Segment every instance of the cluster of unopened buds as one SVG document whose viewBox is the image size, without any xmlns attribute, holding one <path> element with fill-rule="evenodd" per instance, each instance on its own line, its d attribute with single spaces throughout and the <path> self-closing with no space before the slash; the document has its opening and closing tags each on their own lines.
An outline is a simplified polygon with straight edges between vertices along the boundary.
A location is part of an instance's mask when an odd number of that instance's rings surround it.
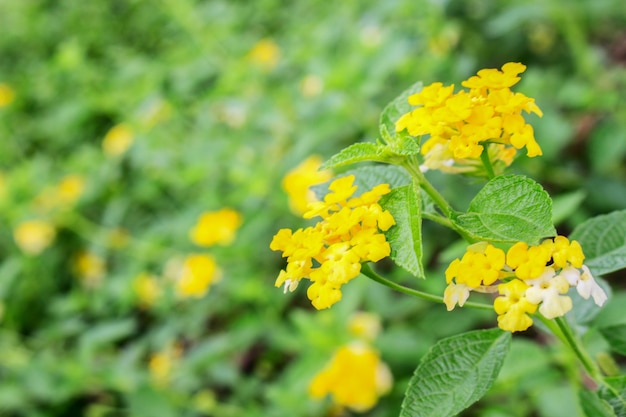
<svg viewBox="0 0 626 417">
<path fill-rule="evenodd" d="M 584 256 L 580 243 L 563 236 L 558 236 L 553 239 L 547 239 L 537 245 L 531 246 L 523 242 L 519 242 L 510 247 L 506 253 L 501 249 L 485 242 L 470 245 L 462 258 L 455 259 L 446 270 L 446 278 L 448 285 L 444 293 L 444 300 L 449 311 L 454 309 L 456 305 L 463 306 L 472 291 L 498 294 L 494 301 L 494 308 L 498 316 L 499 327 L 512 332 L 527 330 L 533 323 L 531 315 L 538 310 L 544 318 L 551 319 L 563 316 L 573 308 L 572 300 L 567 294 L 573 286 L 584 299 L 592 298 L 597 305 L 602 306 L 607 299 L 607 295 L 594 279 L 588 267 L 583 264 Z"/>
</svg>

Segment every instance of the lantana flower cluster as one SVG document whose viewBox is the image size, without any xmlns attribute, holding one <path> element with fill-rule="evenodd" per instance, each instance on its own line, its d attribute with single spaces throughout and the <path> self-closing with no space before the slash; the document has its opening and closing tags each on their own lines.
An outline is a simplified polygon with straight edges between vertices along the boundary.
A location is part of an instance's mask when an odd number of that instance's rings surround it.
<svg viewBox="0 0 626 417">
<path fill-rule="evenodd" d="M 315 375 L 309 384 L 309 394 L 316 400 L 330 395 L 333 405 L 339 406 L 340 410 L 344 407 L 357 412 L 365 412 L 375 406 L 381 396 L 389 392 L 393 382 L 393 378 L 389 368 L 381 358 L 379 352 L 371 345 L 381 328 L 380 320 L 377 315 L 370 313 L 356 312 L 350 319 L 348 325 L 348 332 L 357 339 L 339 347 L 324 368 Z"/>
<path fill-rule="evenodd" d="M 454 85 L 445 86 L 439 81 L 423 88 L 420 92 L 409 96 L 408 102 L 416 108 L 402 116 L 396 123 L 397 132 L 405 130 L 411 135 L 418 137 L 430 135 L 420 150 L 424 157 L 423 170 L 436 169 L 452 173 L 476 171 L 481 164 L 480 156 L 485 150 L 494 168 L 510 166 L 518 149 L 526 148 L 528 157 L 540 156 L 543 152 L 534 137 L 533 127 L 525 122 L 522 112 L 534 113 L 542 117 L 542 112 L 536 104 L 534 99 L 517 92 L 512 92 L 510 88 L 520 80 L 519 74 L 525 71 L 526 66 L 520 63 L 507 63 L 500 69 L 484 69 L 460 84 L 468 89 L 454 93 Z"/>
<path fill-rule="evenodd" d="M 571 287 L 575 287 L 579 294 L 585 299 L 592 297 L 597 305 L 602 306 L 607 299 L 607 295 L 594 279 L 588 267 L 583 264 L 584 254 L 579 243 L 564 236 L 558 236 L 553 239 L 547 239 L 537 245 L 529 245 L 523 242 L 517 242 L 506 252 L 486 242 L 482 242 L 469 246 L 463 257 L 455 259 L 446 270 L 446 278 L 448 285 L 444 293 L 444 301 L 449 311 L 457 305 L 463 306 L 472 291 L 500 294 L 494 301 L 494 308 L 498 316 L 498 324 L 500 328 L 511 332 L 527 330 L 533 323 L 531 315 L 538 310 L 545 318 L 550 319 L 563 316 L 573 308 L 572 300 L 567 294 Z"/>
<path fill-rule="evenodd" d="M 308 211 L 304 214 L 305 218 L 321 217 L 321 221 L 314 226 L 296 230 L 282 229 L 274 236 L 270 246 L 272 250 L 283 252 L 283 257 L 287 257 L 287 266 L 280 273 L 275 283 L 277 287 L 285 285 L 285 290 L 294 291 L 300 281 L 305 277 L 314 283 L 308 288 L 307 295 L 316 309 L 328 308 L 343 298 L 340 287 L 359 275 L 361 268 L 361 262 L 369 261 L 376 262 L 390 254 L 391 249 L 382 231 L 386 231 L 396 223 L 393 216 L 378 204 L 380 197 L 390 192 L 389 184 L 381 184 L 357 197 L 352 197 L 358 187 L 353 184 L 355 175 L 349 175 L 333 181 L 329 187 L 329 192 L 322 201 L 311 203 Z"/>
</svg>

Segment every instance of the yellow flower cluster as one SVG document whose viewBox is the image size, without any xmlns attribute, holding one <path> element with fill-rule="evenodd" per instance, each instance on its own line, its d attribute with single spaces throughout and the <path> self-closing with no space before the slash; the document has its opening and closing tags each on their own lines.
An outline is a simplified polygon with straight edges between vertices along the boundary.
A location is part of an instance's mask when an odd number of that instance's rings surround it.
<svg viewBox="0 0 626 417">
<path fill-rule="evenodd" d="M 593 297 L 595 303 L 601 307 L 608 297 L 597 283 L 584 263 L 584 255 L 580 244 L 563 236 L 558 236 L 553 239 L 547 239 L 538 245 L 530 246 L 523 242 L 517 242 L 506 252 L 485 242 L 471 245 L 461 259 L 455 259 L 446 270 L 446 278 L 448 285 L 444 293 L 444 300 L 448 310 L 452 310 L 456 305 L 463 306 L 472 291 L 499 293 L 493 304 L 498 317 L 499 328 L 513 332 L 527 330 L 533 322 L 530 316 L 538 310 L 546 318 L 550 319 L 563 316 L 572 309 L 572 299 L 566 295 L 571 287 L 575 287 L 580 295 L 586 299 Z"/>
<path fill-rule="evenodd" d="M 52 224 L 44 220 L 29 220 L 21 223 L 15 228 L 13 233 L 15 242 L 22 251 L 29 255 L 38 255 L 52 243 L 56 236 L 56 229 Z"/>
<path fill-rule="evenodd" d="M 381 360 L 377 351 L 362 342 L 356 342 L 339 348 L 325 368 L 315 376 L 309 387 L 309 393 L 314 398 L 321 398 L 331 393 L 334 402 L 340 406 L 346 407 L 357 412 L 365 412 L 374 406 L 380 397 L 390 390 L 392 383 L 391 373 L 386 365 Z"/>
<path fill-rule="evenodd" d="M 429 139 L 423 144 L 421 151 L 424 156 L 423 169 L 437 169 L 449 172 L 467 172 L 476 170 L 480 163 L 479 159 L 485 148 L 491 161 L 507 167 L 512 162 L 517 150 L 526 147 L 528 157 L 542 155 L 541 149 L 535 140 L 532 125 L 526 124 L 521 112 L 534 113 L 541 117 L 542 113 L 534 100 L 520 93 L 513 93 L 510 88 L 520 80 L 519 74 L 527 68 L 522 63 L 507 63 L 501 69 L 484 69 L 460 84 L 470 90 L 454 93 L 454 85 L 445 86 L 439 82 L 431 84 L 408 98 L 409 104 L 418 107 L 404 115 L 397 121 L 396 128 L 398 132 L 406 129 L 411 136 L 429 135 Z"/>
<path fill-rule="evenodd" d="M 390 192 L 389 184 L 381 184 L 357 197 L 351 198 L 357 188 L 353 183 L 355 178 L 352 174 L 333 181 L 329 187 L 330 191 L 323 200 L 309 205 L 309 211 L 304 214 L 305 219 L 319 216 L 323 219 L 314 226 L 299 230 L 282 229 L 275 235 L 270 245 L 271 250 L 283 251 L 283 257 L 287 257 L 287 268 L 281 271 L 275 283 L 277 287 L 285 285 L 285 290 L 294 291 L 301 279 L 308 278 L 314 283 L 308 288 L 307 295 L 316 309 L 327 309 L 342 298 L 340 287 L 359 275 L 361 268 L 361 262 L 368 261 L 376 262 L 390 254 L 390 247 L 385 237 L 380 231 L 385 231 L 395 224 L 392 215 L 378 204 L 380 197 Z"/>
</svg>

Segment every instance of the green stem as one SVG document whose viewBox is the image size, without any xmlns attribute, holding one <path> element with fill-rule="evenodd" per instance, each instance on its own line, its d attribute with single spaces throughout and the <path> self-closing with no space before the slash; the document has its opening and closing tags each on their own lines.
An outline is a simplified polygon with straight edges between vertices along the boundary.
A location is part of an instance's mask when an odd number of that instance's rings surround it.
<svg viewBox="0 0 626 417">
<path fill-rule="evenodd" d="M 440 303 L 444 303 L 443 297 L 417 290 L 398 284 L 383 277 L 377 273 L 366 263 L 362 264 L 361 273 L 371 279 L 381 284 L 400 292 L 426 300 Z M 467 302 L 463 305 L 472 308 L 487 310 L 493 310 L 493 305 L 471 302 Z"/>
<path fill-rule="evenodd" d="M 570 347 L 581 363 L 589 375 L 591 377 L 598 382 L 601 382 L 603 379 L 599 369 L 587 353 L 581 344 L 566 320 L 562 317 L 558 317 L 554 320 L 563 336 L 565 343 Z"/>
<path fill-rule="evenodd" d="M 425 191 L 433 201 L 442 211 L 446 217 L 450 218 L 454 210 L 452 208 L 445 198 L 439 193 L 425 177 L 414 160 L 410 160 L 402 165 L 410 174 L 415 182 L 419 185 L 421 189 Z"/>
<path fill-rule="evenodd" d="M 454 229 L 454 226 L 450 220 L 438 214 L 435 214 L 426 212 L 422 212 L 422 217 L 424 218 L 440 224 L 449 228 Z"/>
<path fill-rule="evenodd" d="M 489 179 L 491 179 L 495 178 L 495 174 L 489 157 L 488 150 L 488 145 L 484 145 L 483 147 L 483 151 L 480 156 L 483 164 L 485 168 Z"/>
</svg>

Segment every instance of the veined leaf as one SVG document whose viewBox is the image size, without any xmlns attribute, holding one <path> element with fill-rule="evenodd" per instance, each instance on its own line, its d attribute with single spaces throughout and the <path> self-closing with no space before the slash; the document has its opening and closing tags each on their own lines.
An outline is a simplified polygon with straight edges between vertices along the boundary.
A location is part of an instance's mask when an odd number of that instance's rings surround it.
<svg viewBox="0 0 626 417">
<path fill-rule="evenodd" d="M 477 240 L 500 242 L 513 242 L 522 241 L 533 244 L 546 237 L 554 236 L 556 232 L 552 223 L 551 199 L 539 184 L 527 177 L 515 175 L 497 177 L 488 182 L 471 202 L 467 213 L 457 213 L 452 220 L 473 238 Z"/>
<path fill-rule="evenodd" d="M 610 405 L 617 416 L 626 416 L 626 376 L 617 376 L 615 377 L 609 377 L 605 378 L 605 382 L 609 384 L 610 388 L 606 386 L 601 387 L 598 393 L 600 398 L 607 402 Z"/>
<path fill-rule="evenodd" d="M 450 337 L 439 342 L 423 357 L 410 382 L 402 406 L 400 417 L 453 417 L 481 398 L 493 384 L 501 368 L 511 343 L 511 333 L 496 329 L 473 331 Z"/>
<path fill-rule="evenodd" d="M 585 255 L 585 263 L 591 270 L 594 274 L 601 275 L 622 269 L 626 267 L 626 210 L 612 212 L 612 213 L 595 217 L 587 221 L 576 227 L 570 237 L 571 239 L 576 240 L 581 244 Z"/>
<path fill-rule="evenodd" d="M 387 148 L 385 145 L 377 143 L 363 142 L 353 144 L 334 155 L 330 159 L 323 163 L 320 169 L 327 169 L 339 167 L 352 164 L 357 162 L 368 161 L 372 161 L 385 162 L 386 160 L 384 153 Z"/>
<path fill-rule="evenodd" d="M 415 189 L 414 185 L 407 185 L 398 188 L 392 189 L 391 193 L 383 197 L 380 203 L 382 207 L 390 211 L 396 221 L 396 225 L 391 227 L 385 234 L 388 241 L 391 247 L 391 257 L 397 265 L 403 268 L 418 278 L 425 278 L 422 261 L 422 228 L 420 191 Z"/>
</svg>

